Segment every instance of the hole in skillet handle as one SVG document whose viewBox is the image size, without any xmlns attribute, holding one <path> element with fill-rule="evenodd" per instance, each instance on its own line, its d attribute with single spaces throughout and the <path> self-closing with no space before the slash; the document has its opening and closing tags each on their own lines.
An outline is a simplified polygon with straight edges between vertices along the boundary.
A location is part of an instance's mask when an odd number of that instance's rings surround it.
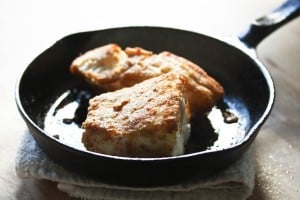
<svg viewBox="0 0 300 200">
<path fill-rule="evenodd" d="M 271 12 L 271 13 L 257 19 L 238 36 L 241 41 L 249 48 L 254 48 L 265 38 L 270 34 L 282 26 L 286 24 L 300 15 L 300 1 L 298 0 L 288 0 L 276 9 Z"/>
</svg>

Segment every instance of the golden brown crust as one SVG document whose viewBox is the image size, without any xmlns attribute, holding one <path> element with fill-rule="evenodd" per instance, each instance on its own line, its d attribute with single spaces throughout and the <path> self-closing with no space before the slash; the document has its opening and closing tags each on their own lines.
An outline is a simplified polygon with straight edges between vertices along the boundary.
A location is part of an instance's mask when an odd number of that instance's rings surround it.
<svg viewBox="0 0 300 200">
<path fill-rule="evenodd" d="M 173 74 L 166 74 L 161 76 L 144 81 L 129 88 L 125 88 L 112 92 L 108 92 L 95 97 L 91 99 L 87 117 L 82 126 L 85 130 L 82 141 L 88 150 L 106 154 L 122 156 L 147 157 L 152 157 L 171 156 L 178 139 L 178 134 L 187 134 L 183 132 L 179 133 L 183 125 L 182 122 L 186 110 L 181 110 L 184 105 L 184 93 L 185 87 L 181 77 Z"/>
<path fill-rule="evenodd" d="M 169 52 L 163 52 L 155 56 L 155 54 L 146 58 L 142 59 L 128 67 L 128 69 L 122 73 L 117 81 L 124 87 L 128 87 L 144 80 L 161 75 L 162 74 L 170 72 L 174 72 L 181 75 L 185 77 L 187 84 L 186 82 L 188 100 L 193 114 L 209 111 L 217 102 L 224 95 L 224 91 L 221 85 L 214 79 L 210 76 L 201 68 L 197 65 L 181 57 L 175 55 Z"/>
<path fill-rule="evenodd" d="M 120 47 L 114 44 L 110 44 L 88 52 L 75 60 L 71 66 L 71 71 L 76 74 L 81 74 L 89 82 L 106 91 L 113 91 L 125 87 L 129 87 L 148 79 L 159 76 L 166 73 L 173 72 L 182 75 L 186 81 L 187 98 L 189 102 L 193 115 L 203 112 L 209 111 L 223 95 L 224 91 L 221 85 L 201 68 L 197 65 L 186 59 L 178 56 L 169 52 L 164 52 L 156 54 L 138 47 L 133 48 L 127 47 L 123 52 Z M 91 62 L 87 60 L 97 60 L 97 66 L 86 68 L 82 67 L 85 61 L 87 65 Z M 109 61 L 109 67 L 105 66 L 106 62 L 101 60 Z M 114 62 L 110 62 L 110 60 L 114 60 Z"/>
<path fill-rule="evenodd" d="M 123 63 L 127 60 L 127 56 L 118 45 L 114 44 L 107 44 L 109 45 L 102 46 L 88 51 L 82 55 L 76 58 L 72 63 L 70 67 L 70 71 L 75 74 L 79 75 L 85 78 L 89 82 L 96 86 L 102 85 L 109 84 L 117 79 L 122 72 L 126 70 Z"/>
</svg>

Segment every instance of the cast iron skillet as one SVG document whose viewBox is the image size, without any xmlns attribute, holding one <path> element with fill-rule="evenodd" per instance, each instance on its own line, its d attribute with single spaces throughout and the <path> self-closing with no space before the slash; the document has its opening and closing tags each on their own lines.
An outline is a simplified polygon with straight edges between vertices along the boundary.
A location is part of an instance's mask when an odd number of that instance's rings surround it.
<svg viewBox="0 0 300 200">
<path fill-rule="evenodd" d="M 295 0 L 290 0 L 272 13 L 255 21 L 247 30 L 236 38 L 221 39 L 197 33 L 177 29 L 157 27 L 127 27 L 72 34 L 61 39 L 34 59 L 21 76 L 17 83 L 16 100 L 18 108 L 36 142 L 51 158 L 70 170 L 92 176 L 105 182 L 121 185 L 140 186 L 148 186 L 172 184 L 195 175 L 207 176 L 237 160 L 247 150 L 271 111 L 274 99 L 274 88 L 272 80 L 267 70 L 257 58 L 255 49 L 259 42 L 276 29 L 298 15 L 300 2 Z M 94 153 L 67 144 L 52 133 L 45 131 L 45 126 L 50 127 L 55 124 L 46 124 L 46 119 L 49 115 L 54 116 L 67 105 L 75 102 L 79 106 L 73 111 L 74 117 L 64 118 L 61 123 L 63 130 L 70 125 L 80 126 L 85 117 L 88 99 L 95 94 L 88 86 L 69 73 L 69 66 L 73 59 L 81 53 L 98 46 L 113 42 L 123 46 L 139 46 L 157 52 L 167 50 L 187 58 L 198 64 L 222 84 L 226 93 L 224 98 L 219 104 L 213 117 L 200 116 L 192 121 L 192 135 L 185 154 L 181 156 L 160 158 L 139 158 L 119 157 Z M 218 110 L 229 109 L 240 118 L 237 123 L 225 124 Z"/>
</svg>

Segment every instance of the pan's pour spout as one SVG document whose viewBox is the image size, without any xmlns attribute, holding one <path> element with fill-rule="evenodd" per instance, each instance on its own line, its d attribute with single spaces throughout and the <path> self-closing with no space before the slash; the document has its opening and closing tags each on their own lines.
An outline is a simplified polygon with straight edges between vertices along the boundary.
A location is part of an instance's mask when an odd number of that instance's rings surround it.
<svg viewBox="0 0 300 200">
<path fill-rule="evenodd" d="M 300 0 L 288 0 L 279 7 L 269 14 L 260 18 L 255 20 L 252 24 L 249 25 L 244 32 L 243 32 L 238 36 L 240 40 L 244 43 L 250 48 L 255 48 L 263 39 L 274 31 L 290 21 L 300 15 Z"/>
</svg>

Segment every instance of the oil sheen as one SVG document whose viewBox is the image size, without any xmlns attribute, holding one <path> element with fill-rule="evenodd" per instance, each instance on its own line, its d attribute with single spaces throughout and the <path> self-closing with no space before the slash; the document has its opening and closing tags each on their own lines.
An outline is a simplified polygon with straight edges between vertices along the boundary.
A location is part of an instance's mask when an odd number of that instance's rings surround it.
<svg viewBox="0 0 300 200">
<path fill-rule="evenodd" d="M 248 128 L 247 124 L 249 120 L 247 111 L 241 102 L 226 98 L 208 113 L 198 116 L 191 121 L 191 136 L 185 148 L 185 153 L 193 153 L 201 151 L 206 151 L 219 150 L 233 146 L 242 141 L 246 133 Z M 81 127 L 82 122 L 84 121 L 87 114 L 88 103 L 89 99 L 95 95 L 92 91 L 85 88 L 74 88 L 66 91 L 57 97 L 55 101 L 51 105 L 45 116 L 44 123 L 44 129 L 48 135 L 55 138 L 61 142 L 69 146 L 82 150 L 86 150 L 81 141 L 82 134 L 84 130 Z M 230 120 L 227 119 L 223 116 L 229 116 Z"/>
</svg>

